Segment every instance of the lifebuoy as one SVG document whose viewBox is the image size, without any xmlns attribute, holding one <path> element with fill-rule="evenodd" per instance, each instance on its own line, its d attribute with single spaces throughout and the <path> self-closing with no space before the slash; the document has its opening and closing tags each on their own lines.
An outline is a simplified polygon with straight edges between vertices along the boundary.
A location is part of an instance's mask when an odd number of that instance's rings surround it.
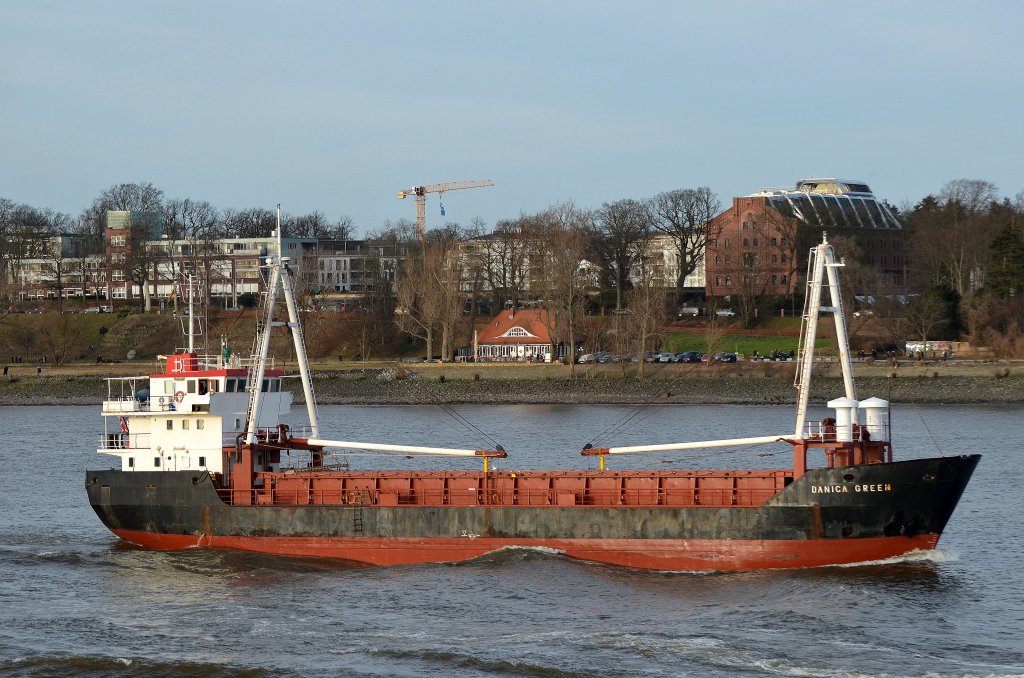
<svg viewBox="0 0 1024 678">
<path fill-rule="evenodd" d="M 177 391 L 174 395 L 174 399 L 176 403 L 180 403 L 183 401 L 185 394 L 183 391 Z"/>
</svg>

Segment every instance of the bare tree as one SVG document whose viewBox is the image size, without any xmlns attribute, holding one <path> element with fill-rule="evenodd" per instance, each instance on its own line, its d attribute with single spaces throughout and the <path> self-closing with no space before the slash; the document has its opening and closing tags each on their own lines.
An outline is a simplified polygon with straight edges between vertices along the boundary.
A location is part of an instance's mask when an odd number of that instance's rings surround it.
<svg viewBox="0 0 1024 678">
<path fill-rule="evenodd" d="M 956 205 L 959 210 L 966 216 L 980 214 L 984 212 L 990 204 L 996 201 L 998 197 L 997 187 L 991 182 L 985 180 L 965 179 L 955 179 L 946 183 L 940 191 L 939 197 L 944 203 Z"/>
<path fill-rule="evenodd" d="M 509 302 L 515 309 L 523 298 L 525 289 L 529 283 L 528 268 L 530 252 L 535 244 L 527 217 L 521 215 L 517 220 L 500 220 L 490 235 L 479 239 L 473 246 L 479 249 L 482 258 L 486 280 L 495 297 L 496 305 L 500 307 Z"/>
<path fill-rule="evenodd" d="M 97 236 L 95 232 L 85 220 L 80 217 L 76 221 L 72 230 L 74 234 L 73 247 L 73 254 L 75 261 L 74 268 L 82 286 L 82 296 L 84 300 L 89 295 L 90 285 L 94 295 L 98 297 L 99 282 L 98 278 L 102 265 L 99 255 L 103 253 L 103 240 L 101 236 Z"/>
<path fill-rule="evenodd" d="M 458 246 L 460 250 L 460 265 L 462 269 L 462 283 L 465 291 L 469 293 L 468 321 L 466 325 L 466 345 L 473 345 L 473 335 L 480 306 L 486 274 L 488 260 L 485 249 L 474 245 L 486 236 L 485 224 L 478 218 L 474 218 L 469 229 L 465 232 L 463 240 Z"/>
<path fill-rule="evenodd" d="M 951 307 L 944 291 L 940 288 L 935 288 L 917 297 L 908 304 L 905 316 L 908 327 L 922 342 L 924 347 L 927 347 L 927 340 L 935 338 L 936 334 L 949 327 Z"/>
<path fill-rule="evenodd" d="M 76 352 L 82 348 L 83 328 L 76 315 L 60 313 L 62 314 L 43 314 L 40 318 L 38 329 L 41 346 L 54 364 L 61 365 L 74 356 Z"/>
<path fill-rule="evenodd" d="M 529 229 L 536 242 L 543 244 L 530 259 L 530 271 L 531 289 L 548 312 L 546 323 L 552 339 L 552 355 L 557 355 L 557 341 L 565 341 L 570 377 L 575 377 L 576 334 L 578 321 L 583 312 L 583 303 L 587 287 L 594 284 L 593 274 L 584 257 L 590 246 L 590 214 L 569 202 L 554 205 L 529 220 Z"/>
<path fill-rule="evenodd" d="M 616 309 L 622 309 L 623 295 L 631 273 L 642 253 L 642 245 L 648 238 L 651 228 L 651 213 L 640 203 L 634 200 L 626 199 L 609 204 L 605 202 L 593 217 L 596 229 L 595 247 L 608 274 L 613 278 L 616 292 Z"/>
<path fill-rule="evenodd" d="M 113 262 L 113 267 L 124 271 L 126 280 L 141 287 L 144 309 L 149 310 L 151 303 L 149 281 L 153 273 L 153 254 L 145 243 L 160 236 L 163 206 L 163 192 L 152 184 L 146 183 L 124 183 L 111 186 L 94 199 L 92 205 L 83 212 L 82 219 L 95 234 L 102 238 L 111 211 L 123 211 L 131 213 L 127 247 L 123 254 L 124 261 Z"/>
<path fill-rule="evenodd" d="M 83 211 L 81 218 L 97 237 L 102 238 L 104 230 L 107 224 L 107 211 L 122 211 L 156 213 L 162 211 L 163 191 L 148 182 L 116 184 L 104 190 L 93 201 L 91 205 Z"/>
<path fill-rule="evenodd" d="M 634 350 L 637 360 L 637 373 L 639 377 L 644 377 L 644 352 L 653 348 L 665 324 L 667 299 L 666 288 L 661 285 L 651 261 L 642 255 L 637 262 L 632 289 L 627 293 L 626 298 L 630 314 L 622 317 L 628 321 L 632 328 L 635 341 Z M 640 242 L 642 249 L 646 249 L 645 243 Z"/>
<path fill-rule="evenodd" d="M 8 201 L 0 207 L 0 216 L 3 220 L 0 236 L 0 259 L 3 263 L 4 277 L 4 295 L 8 301 L 13 300 L 17 295 L 16 287 L 24 282 L 23 278 L 16 277 L 16 273 L 21 270 L 23 260 L 43 258 L 50 246 L 53 233 L 53 211 L 41 210 L 26 204 L 15 204 Z"/>
<path fill-rule="evenodd" d="M 707 185 L 693 189 L 680 189 L 659 194 L 648 201 L 653 227 L 671 237 L 675 246 L 678 264 L 677 301 L 682 299 L 685 278 L 696 270 L 705 257 L 708 242 L 717 238 L 719 233 L 713 231 L 712 220 L 721 210 L 721 204 L 715 193 Z"/>
<path fill-rule="evenodd" d="M 462 289 L 462 271 L 458 244 L 462 235 L 462 229 L 458 224 L 451 222 L 440 228 L 432 230 L 426 234 L 427 243 L 425 260 L 429 263 L 427 268 L 430 277 L 428 283 L 434 287 L 437 306 L 437 321 L 441 336 L 441 356 L 444 361 L 451 361 L 454 355 L 456 326 L 461 318 L 466 296 Z"/>
<path fill-rule="evenodd" d="M 265 237 L 276 228 L 276 215 L 273 211 L 263 208 L 249 208 L 251 209 L 238 210 L 230 209 L 224 210 L 222 219 L 225 237 L 250 238 L 256 238 Z"/>
<path fill-rule="evenodd" d="M 55 291 L 58 307 L 58 311 L 63 312 L 65 292 L 70 277 L 72 280 L 80 261 L 74 257 L 74 252 L 70 243 L 66 244 L 58 237 L 46 251 L 44 258 L 43 273 L 48 287 Z"/>
<path fill-rule="evenodd" d="M 328 236 L 331 228 L 325 216 L 320 211 L 315 211 L 308 214 L 295 216 L 287 215 L 282 218 L 282 232 L 286 237 L 301 238 L 324 238 Z"/>
<path fill-rule="evenodd" d="M 949 182 L 943 187 L 938 199 L 929 196 L 922 200 L 908 216 L 915 233 L 913 240 L 913 260 L 925 286 L 948 285 L 963 297 L 983 285 L 985 268 L 989 258 L 988 245 L 1000 228 L 1000 224 L 989 216 L 989 211 L 995 201 L 995 186 L 989 182 L 963 179 Z"/>
<path fill-rule="evenodd" d="M 399 329 L 414 337 L 424 340 L 426 347 L 426 357 L 428 361 L 433 359 L 433 346 L 434 334 L 444 313 L 444 295 L 437 285 L 438 270 L 443 267 L 444 258 L 440 247 L 425 245 L 419 255 L 409 256 L 398 278 L 396 295 L 397 307 L 396 321 Z"/>
<path fill-rule="evenodd" d="M 14 228 L 14 217 L 16 206 L 14 202 L 6 198 L 0 198 L 0 301 L 0 305 L 6 311 L 13 297 L 12 289 L 14 281 L 13 276 L 14 272 L 12 264 L 12 249 L 10 245 L 10 236 Z"/>
<path fill-rule="evenodd" d="M 342 215 L 332 224 L 329 227 L 326 234 L 318 237 L 335 240 L 350 240 L 354 238 L 356 229 L 355 224 L 352 218 L 346 215 Z"/>
<path fill-rule="evenodd" d="M 214 263 L 220 254 L 217 250 L 217 240 L 222 236 L 220 214 L 209 202 L 186 199 L 168 200 L 164 208 L 164 234 L 167 239 L 168 253 L 172 279 L 177 277 L 179 273 L 192 274 L 201 285 L 203 314 L 208 314 L 210 296 L 214 282 Z"/>
</svg>

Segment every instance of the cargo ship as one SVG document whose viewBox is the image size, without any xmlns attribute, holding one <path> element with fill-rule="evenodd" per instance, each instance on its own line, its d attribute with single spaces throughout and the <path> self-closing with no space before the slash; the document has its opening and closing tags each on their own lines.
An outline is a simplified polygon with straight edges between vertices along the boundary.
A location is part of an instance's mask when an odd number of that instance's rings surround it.
<svg viewBox="0 0 1024 678">
<path fill-rule="evenodd" d="M 297 557 L 338 559 L 371 566 L 463 561 L 506 548 L 543 548 L 582 560 L 636 568 L 694 571 L 808 567 L 868 562 L 934 549 L 980 458 L 978 454 L 894 461 L 889 428 L 889 403 L 876 397 L 857 401 L 834 251 L 825 238 L 809 254 L 807 291 L 796 375 L 796 426 L 783 432 L 737 439 L 582 449 L 580 470 L 498 470 L 492 460 L 509 457 L 504 449 L 457 449 L 322 439 L 288 259 L 276 256 L 261 257 L 265 286 L 251 355 L 197 354 L 190 328 L 186 348 L 167 358 L 163 373 L 110 380 L 103 408 L 105 427 L 98 452 L 119 458 L 119 469 L 86 471 L 85 483 L 90 503 L 103 524 L 122 540 L 151 549 L 234 549 Z M 612 468 L 625 455 L 765 444 L 791 449 L 793 463 L 784 469 L 706 469 Z M 845 392 L 827 404 L 834 414 L 820 421 L 806 422 L 818 318 L 830 312 L 834 319 Z M 356 471 L 337 461 L 358 450 L 405 455 L 475 456 L 478 470 Z M 271 332 L 280 327 L 292 334 L 308 418 L 308 430 L 294 430 L 282 420 L 293 404 L 281 372 L 268 357 Z M 277 320 L 276 306 L 287 308 L 287 320 Z"/>
</svg>

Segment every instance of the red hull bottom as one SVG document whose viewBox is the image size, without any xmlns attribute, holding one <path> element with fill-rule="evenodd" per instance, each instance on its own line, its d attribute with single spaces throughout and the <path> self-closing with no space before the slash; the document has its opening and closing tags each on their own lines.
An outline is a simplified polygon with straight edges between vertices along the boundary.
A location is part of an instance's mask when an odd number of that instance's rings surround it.
<svg viewBox="0 0 1024 678">
<path fill-rule="evenodd" d="M 173 550 L 202 547 L 243 550 L 284 556 L 340 559 L 379 566 L 462 561 L 476 558 L 503 548 L 518 547 L 552 549 L 572 558 L 635 568 L 690 571 L 727 571 L 827 566 L 879 560 L 900 556 L 914 551 L 934 549 L 940 537 L 935 534 L 840 540 L 720 540 L 594 539 L 567 540 L 545 539 L 451 538 L 447 539 L 239 537 L 173 535 L 124 530 L 113 530 L 121 539 L 147 548 Z"/>
</svg>

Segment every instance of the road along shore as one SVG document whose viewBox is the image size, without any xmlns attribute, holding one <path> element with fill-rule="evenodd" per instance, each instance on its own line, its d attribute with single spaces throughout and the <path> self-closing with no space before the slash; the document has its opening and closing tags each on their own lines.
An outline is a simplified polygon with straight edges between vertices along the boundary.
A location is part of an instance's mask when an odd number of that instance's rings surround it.
<svg viewBox="0 0 1024 678">
<path fill-rule="evenodd" d="M 410 404 L 589 404 L 695 403 L 786 404 L 795 402 L 792 364 L 753 363 L 737 365 L 672 365 L 649 370 L 647 376 L 639 378 L 618 367 L 578 369 L 575 379 L 567 378 L 567 366 L 509 366 L 437 365 L 366 367 L 342 369 L 314 368 L 314 389 L 321 404 L 405 405 Z M 1024 403 L 1024 367 L 1008 363 L 988 363 L 973 365 L 921 365 L 913 363 L 894 368 L 880 365 L 859 367 L 857 379 L 858 397 L 880 397 L 896 403 L 926 403 L 977 404 Z M 10 375 L 0 380 L 0 405 L 96 405 L 108 396 L 105 378 L 96 374 L 75 374 L 73 369 L 50 375 L 44 374 Z M 817 366 L 811 392 L 811 403 L 823 402 L 842 394 L 843 386 L 835 365 Z M 153 365 L 135 366 L 128 374 L 145 374 L 155 371 Z M 301 403 L 301 391 L 296 380 L 293 390 Z"/>
</svg>

